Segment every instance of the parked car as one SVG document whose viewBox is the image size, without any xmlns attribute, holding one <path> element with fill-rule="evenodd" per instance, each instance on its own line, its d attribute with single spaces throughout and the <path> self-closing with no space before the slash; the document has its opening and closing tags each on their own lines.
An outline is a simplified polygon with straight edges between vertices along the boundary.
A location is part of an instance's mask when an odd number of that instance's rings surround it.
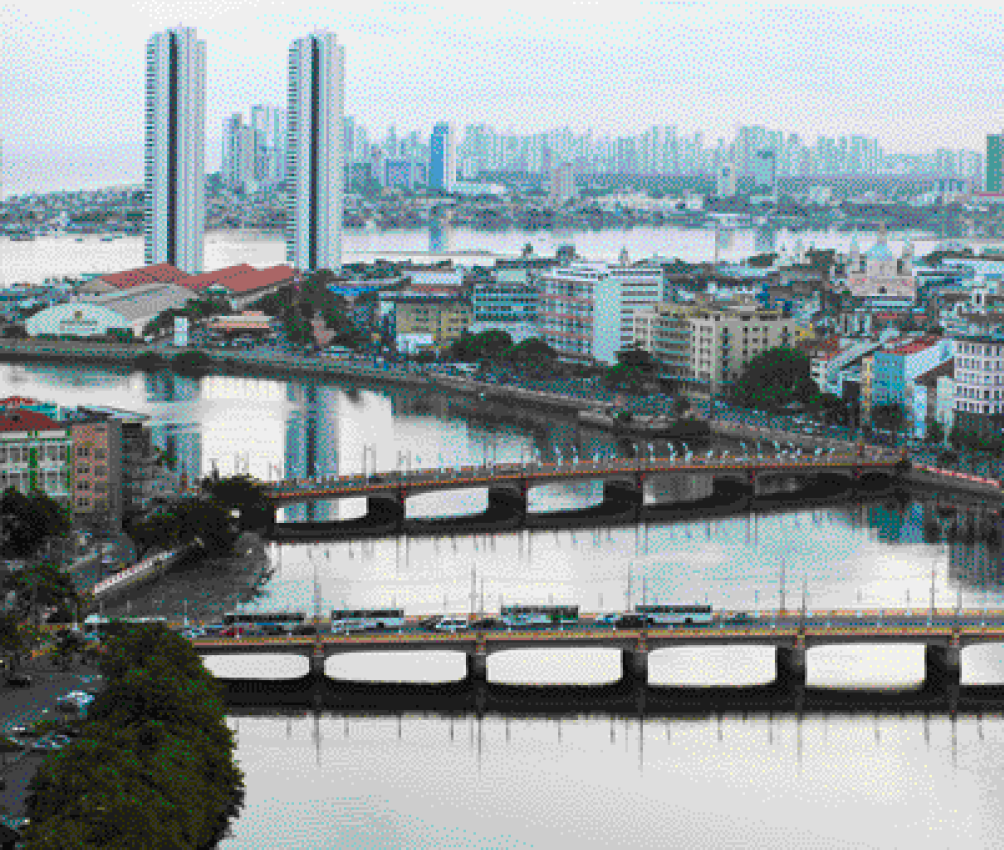
<svg viewBox="0 0 1004 850">
<path fill-rule="evenodd" d="M 491 617 L 484 617 L 475 620 L 470 624 L 472 628 L 479 629 L 498 629 L 503 627 L 503 623 L 499 619 Z"/>
<path fill-rule="evenodd" d="M 434 627 L 436 631 L 454 633 L 461 630 L 465 630 L 469 628 L 469 624 L 466 619 L 457 617 L 442 617 Z"/>
</svg>

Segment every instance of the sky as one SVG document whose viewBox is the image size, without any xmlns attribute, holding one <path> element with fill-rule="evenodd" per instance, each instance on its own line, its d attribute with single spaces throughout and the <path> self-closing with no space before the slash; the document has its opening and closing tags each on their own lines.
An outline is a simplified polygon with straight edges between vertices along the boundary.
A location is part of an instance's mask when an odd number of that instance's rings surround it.
<svg viewBox="0 0 1004 850">
<path fill-rule="evenodd" d="M 739 124 L 757 124 L 796 133 L 811 141 L 821 134 L 861 133 L 877 137 L 888 152 L 929 152 L 940 146 L 984 150 L 986 134 L 1004 128 L 1004 15 L 993 2 L 885 4 L 859 2 L 661 2 L 654 0 L 511 2 L 504 4 L 393 2 L 318 3 L 233 0 L 88 4 L 15 0 L 0 10 L 0 135 L 4 148 L 2 194 L 139 182 L 141 178 L 145 42 L 152 33 L 180 24 L 195 27 L 207 46 L 207 171 L 219 168 L 222 119 L 259 102 L 283 104 L 286 96 L 286 56 L 291 40 L 318 27 L 335 32 L 346 49 L 346 110 L 381 138 L 387 126 L 427 132 L 436 120 L 477 123 L 525 132 L 561 126 L 627 134 L 657 124 L 676 125 L 681 132 L 703 131 L 706 138 L 731 137 Z"/>
</svg>

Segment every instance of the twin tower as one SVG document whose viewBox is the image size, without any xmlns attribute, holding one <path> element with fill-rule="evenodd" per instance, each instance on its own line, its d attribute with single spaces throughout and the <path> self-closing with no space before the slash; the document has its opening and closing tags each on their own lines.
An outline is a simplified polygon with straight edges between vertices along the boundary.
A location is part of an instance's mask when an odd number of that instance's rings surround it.
<svg viewBox="0 0 1004 850">
<path fill-rule="evenodd" d="M 193 28 L 178 27 L 153 35 L 147 45 L 145 133 L 145 264 L 169 263 L 192 275 L 204 271 L 206 49 Z M 333 34 L 319 31 L 292 41 L 288 62 L 288 130 L 285 181 L 287 192 L 286 261 L 297 270 L 341 269 L 343 190 L 344 49 Z"/>
</svg>

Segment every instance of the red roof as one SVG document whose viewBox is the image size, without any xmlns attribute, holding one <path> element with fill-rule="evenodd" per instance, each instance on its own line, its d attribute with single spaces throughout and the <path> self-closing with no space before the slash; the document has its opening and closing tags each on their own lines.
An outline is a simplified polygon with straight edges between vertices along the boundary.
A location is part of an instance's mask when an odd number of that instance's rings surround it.
<svg viewBox="0 0 1004 850">
<path fill-rule="evenodd" d="M 37 400 L 32 398 L 16 396 L 12 396 L 0 399 L 0 406 L 5 407 L 19 407 L 29 405 L 38 404 Z"/>
<path fill-rule="evenodd" d="M 927 349 L 935 345 L 940 341 L 940 337 L 925 337 L 905 344 L 889 350 L 889 353 L 904 356 L 916 353 Z"/>
<path fill-rule="evenodd" d="M 20 409 L 8 413 L 0 414 L 0 432 L 35 431 L 58 430 L 64 427 L 44 414 L 25 409 Z"/>
<path fill-rule="evenodd" d="M 227 280 L 257 271 L 249 264 L 240 264 L 219 270 L 190 277 L 183 281 L 182 285 L 195 292 L 202 292 L 210 286 L 216 284 L 220 284 L 229 287 Z"/>
<path fill-rule="evenodd" d="M 189 277 L 186 273 L 167 263 L 153 265 L 102 276 L 100 280 L 122 290 L 143 284 L 183 281 Z"/>
<path fill-rule="evenodd" d="M 182 285 L 196 292 L 204 292 L 209 286 L 218 285 L 223 287 L 233 294 L 246 294 L 281 283 L 294 281 L 295 272 L 290 266 L 280 265 L 262 270 L 258 270 L 247 264 L 241 264 L 216 271 L 192 277 L 182 281 Z"/>
</svg>

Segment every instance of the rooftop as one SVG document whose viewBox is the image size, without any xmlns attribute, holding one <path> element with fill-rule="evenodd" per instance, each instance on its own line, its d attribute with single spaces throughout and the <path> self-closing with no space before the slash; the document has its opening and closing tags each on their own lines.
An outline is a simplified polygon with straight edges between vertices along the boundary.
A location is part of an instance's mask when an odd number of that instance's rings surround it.
<svg viewBox="0 0 1004 850">
<path fill-rule="evenodd" d="M 16 409 L 0 414 L 0 433 L 5 432 L 36 431 L 63 430 L 63 426 L 46 415 L 27 409 Z"/>
</svg>

